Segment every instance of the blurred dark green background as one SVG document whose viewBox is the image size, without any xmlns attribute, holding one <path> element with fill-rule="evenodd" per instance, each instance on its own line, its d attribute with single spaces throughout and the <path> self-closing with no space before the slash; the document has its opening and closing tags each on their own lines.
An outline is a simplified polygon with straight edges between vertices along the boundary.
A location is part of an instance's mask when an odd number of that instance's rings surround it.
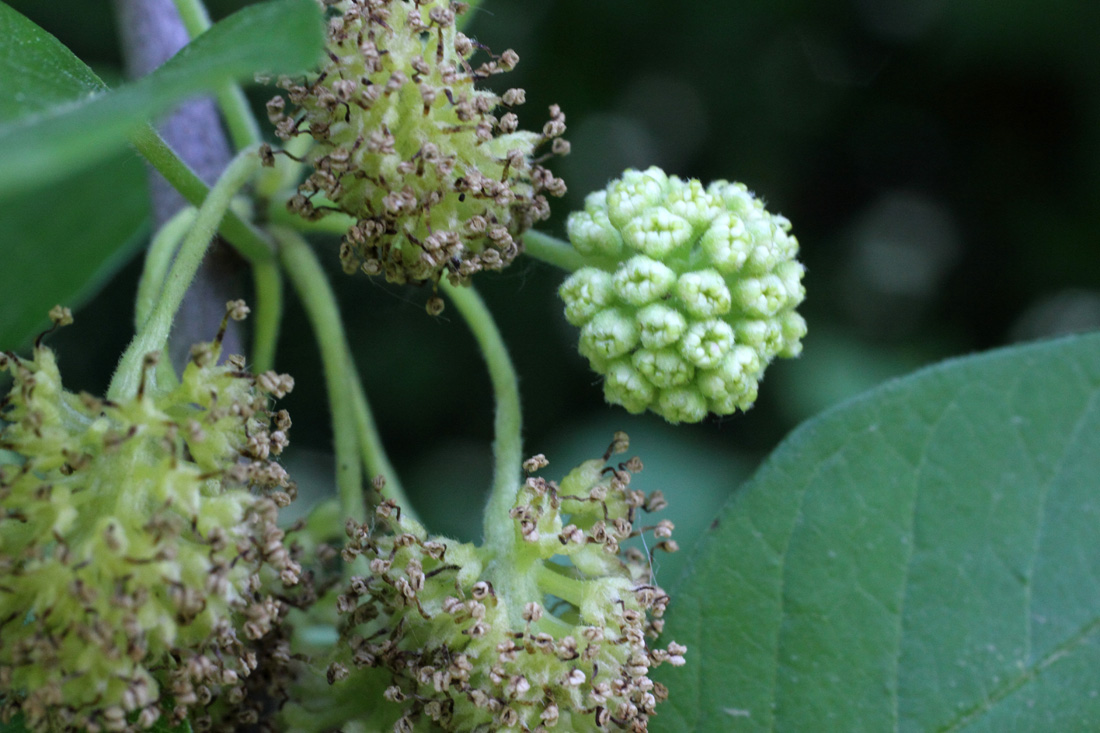
<svg viewBox="0 0 1100 733">
<path fill-rule="evenodd" d="M 546 0 L 536 3 L 486 0 L 469 31 L 498 52 L 512 46 L 523 59 L 517 71 L 498 81 L 527 88 L 526 127 L 541 127 L 547 105 L 558 102 L 567 114 L 573 154 L 555 166 L 572 191 L 547 228 L 561 234 L 564 214 L 626 167 L 655 164 L 683 177 L 740 179 L 793 221 L 807 267 L 809 333 L 801 360 L 771 366 L 757 407 L 746 415 L 673 429 L 652 417 L 635 417 L 603 404 L 599 383 L 575 352 L 575 331 L 565 323 L 554 292 L 563 275 L 537 262 L 522 261 L 500 276 L 481 277 L 478 284 L 497 314 L 521 375 L 529 452 L 545 452 L 558 472 L 601 452 L 615 429 L 627 430 L 649 468 L 637 485 L 669 494 L 684 543 L 706 526 L 723 500 L 792 426 L 852 394 L 941 358 L 1068 331 L 1100 328 L 1100 258 L 1098 252 L 1100 173 L 1100 4 L 1083 0 L 810 0 L 673 3 L 651 0 Z M 424 314 L 425 293 L 337 275 L 333 242 L 325 243 L 363 376 L 394 459 L 435 530 L 473 538 L 489 470 L 492 409 L 488 381 L 465 326 L 450 311 L 435 321 Z M 299 378 L 288 404 L 297 423 L 292 435 L 300 482 L 319 492 L 327 483 L 329 434 L 312 338 L 294 303 L 286 321 L 279 366 Z M 65 361 L 70 388 L 102 389 L 126 339 L 136 263 L 78 315 L 77 325 L 53 341 Z M 101 71 L 120 68 L 109 0 L 17 0 L 11 4 L 50 30 Z M 223 0 L 211 4 L 218 17 L 245 3 Z"/>
</svg>

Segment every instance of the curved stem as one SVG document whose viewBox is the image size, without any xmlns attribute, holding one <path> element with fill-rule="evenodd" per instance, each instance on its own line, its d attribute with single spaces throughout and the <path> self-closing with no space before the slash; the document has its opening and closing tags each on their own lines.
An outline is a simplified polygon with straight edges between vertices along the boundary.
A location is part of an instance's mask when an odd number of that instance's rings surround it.
<svg viewBox="0 0 1100 733">
<path fill-rule="evenodd" d="M 569 243 L 546 234 L 531 230 L 526 232 L 522 236 L 524 254 L 547 263 L 571 272 L 575 271 L 585 265 L 582 255 L 573 248 Z"/>
<path fill-rule="evenodd" d="M 163 225 L 153 238 L 146 254 L 142 275 L 139 283 L 135 306 L 135 333 L 142 328 L 160 297 L 167 274 L 178 246 L 194 222 L 197 212 L 194 207 L 186 207 L 178 212 Z"/>
<path fill-rule="evenodd" d="M 172 149 L 151 126 L 145 125 L 137 129 L 130 137 L 130 142 L 189 203 L 196 206 L 202 205 L 211 190 L 196 174 Z M 243 220 L 234 211 L 228 211 L 220 224 L 219 233 L 244 257 L 253 263 L 274 257 L 271 247 L 263 235 Z"/>
<path fill-rule="evenodd" d="M 279 229 L 274 231 L 283 260 L 299 297 L 305 306 L 320 345 L 330 399 L 336 443 L 338 466 L 348 462 L 355 464 L 357 474 L 359 465 L 354 457 L 357 449 L 368 472 L 373 476 L 381 475 L 387 480 L 383 495 L 396 501 L 401 508 L 403 518 L 419 522 L 416 513 L 404 492 L 396 472 L 386 454 L 353 360 L 333 291 L 313 251 L 297 232 Z M 366 511 L 361 486 L 354 491 L 341 482 L 338 469 L 338 488 L 346 515 L 362 522 Z"/>
<path fill-rule="evenodd" d="M 279 331 L 283 312 L 283 283 L 280 269 L 274 260 L 265 260 L 253 263 L 252 270 L 255 294 L 255 312 L 253 323 L 252 361 L 254 373 L 260 374 L 273 368 Z"/>
<path fill-rule="evenodd" d="M 311 323 L 320 350 L 329 401 L 336 459 L 336 482 L 344 516 L 363 523 L 367 516 L 358 448 L 356 419 L 350 398 L 352 377 L 348 349 L 337 304 L 329 283 L 314 254 L 305 241 L 293 232 L 277 231 L 272 233 L 279 245 L 279 253 L 284 267 Z"/>
<path fill-rule="evenodd" d="M 452 285 L 445 280 L 440 280 L 440 287 L 452 300 L 472 331 L 487 362 L 496 402 L 494 449 L 495 462 L 493 483 L 490 497 L 484 511 L 484 528 L 485 546 L 492 554 L 496 562 L 507 563 L 512 554 L 516 540 L 514 522 L 509 515 L 522 482 L 521 465 L 522 461 L 521 410 L 517 376 L 502 337 L 488 309 L 478 294 L 472 288 Z"/>
<path fill-rule="evenodd" d="M 135 303 L 135 333 L 139 332 L 144 326 L 160 297 L 168 272 L 177 249 L 187 232 L 192 227 L 198 211 L 193 207 L 188 206 L 178 212 L 164 224 L 154 237 L 147 251 Z M 161 359 L 157 365 L 156 378 L 159 384 L 168 387 L 178 383 L 178 378 L 172 365 L 168 359 Z"/>
<path fill-rule="evenodd" d="M 234 146 L 239 150 L 263 141 L 259 126 L 246 97 L 240 87 L 235 84 L 229 84 L 220 88 L 216 93 L 217 101 Z M 211 20 L 201 0 L 174 0 L 174 3 L 188 34 L 192 39 L 206 31 L 211 25 Z"/>
<path fill-rule="evenodd" d="M 185 238 L 164 282 L 164 286 L 156 305 L 124 353 L 113 377 L 107 394 L 109 399 L 117 399 L 136 394 L 142 378 L 145 356 L 153 352 L 164 351 L 174 318 L 233 197 L 259 167 L 260 161 L 254 150 L 250 149 L 241 153 L 232 161 L 200 207 L 193 225 Z"/>
</svg>

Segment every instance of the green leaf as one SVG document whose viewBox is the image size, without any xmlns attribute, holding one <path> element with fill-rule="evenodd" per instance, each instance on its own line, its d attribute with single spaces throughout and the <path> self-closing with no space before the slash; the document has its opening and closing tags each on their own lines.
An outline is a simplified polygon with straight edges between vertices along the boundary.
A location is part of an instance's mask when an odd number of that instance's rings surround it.
<svg viewBox="0 0 1100 733">
<path fill-rule="evenodd" d="M 105 84 L 82 62 L 55 38 L 4 3 L 0 2 L 0 118 L 0 125 L 54 107 L 107 88 Z"/>
<path fill-rule="evenodd" d="M 0 234 L 4 254 L 0 277 L 0 350 L 17 349 L 50 325 L 46 313 L 57 303 L 76 308 L 95 295 L 143 244 L 149 210 L 146 167 L 135 154 L 123 154 L 54 184 L 48 191 L 34 191 L 9 197 L 0 207 Z"/>
<path fill-rule="evenodd" d="M 26 725 L 23 724 L 23 716 L 21 712 L 20 714 L 13 717 L 9 723 L 0 722 L 0 733 L 26 733 Z"/>
<path fill-rule="evenodd" d="M 77 307 L 113 275 L 139 243 L 138 235 L 144 228 L 148 210 L 147 181 L 143 165 L 132 154 L 124 153 L 52 185 L 48 191 L 19 192 L 5 199 L 0 207 L 0 232 L 3 239 L 4 266 L 0 270 L 0 349 L 16 348 L 49 325 L 46 313 L 55 303 Z M 5 5 L 0 4 L 0 71 L 0 122 L 16 120 L 107 89 L 95 74 L 56 39 Z"/>
<path fill-rule="evenodd" d="M 61 105 L 44 108 L 0 126 L 0 196 L 56 180 L 109 155 L 124 146 L 128 133 L 152 117 L 166 111 L 183 99 L 258 72 L 295 73 L 311 67 L 321 54 L 322 34 L 321 10 L 313 0 L 277 0 L 248 7 L 216 24 L 153 73 L 119 90 L 88 96 Z M 13 49 L 0 55 L 0 61 L 18 57 L 20 48 L 62 74 L 73 65 L 71 58 L 51 62 L 65 55 L 56 51 L 57 41 L 6 6 L 0 5 L 0 34 Z M 65 84 L 47 71 L 43 72 L 55 80 L 46 84 L 49 94 L 56 95 Z M 34 95 L 36 74 L 21 91 L 23 101 L 11 110 L 26 104 L 26 95 Z M 11 68 L 0 66 L 0 78 L 22 71 L 19 65 Z M 71 79 L 73 88 L 90 82 L 86 73 Z"/>
<path fill-rule="evenodd" d="M 952 361 L 888 384 L 811 421 L 790 436 L 747 486 L 735 494 L 701 545 L 670 609 L 665 638 L 688 644 L 688 665 L 657 670 L 672 694 L 655 722 L 656 731 L 990 731 L 1100 731 L 1100 485 L 1100 338 L 1094 334 Z"/>
<path fill-rule="evenodd" d="M 23 720 L 22 714 L 17 714 L 10 722 L 6 723 L 0 722 L 0 733 L 28 733 Z"/>
</svg>

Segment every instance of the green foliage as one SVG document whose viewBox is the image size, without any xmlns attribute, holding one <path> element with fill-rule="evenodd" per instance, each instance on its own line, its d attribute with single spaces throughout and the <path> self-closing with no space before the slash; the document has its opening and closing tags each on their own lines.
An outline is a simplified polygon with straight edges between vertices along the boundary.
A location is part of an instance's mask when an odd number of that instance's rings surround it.
<svg viewBox="0 0 1100 733">
<path fill-rule="evenodd" d="M 0 157 L 6 161 L 0 172 L 0 196 L 55 181 L 124 147 L 127 135 L 150 118 L 169 109 L 182 99 L 232 80 L 251 77 L 259 68 L 274 73 L 293 73 L 309 67 L 320 56 L 319 9 L 311 0 L 280 0 L 247 8 L 217 24 L 150 75 L 116 91 L 106 93 L 89 70 L 75 70 L 82 64 L 53 38 L 6 6 L 0 8 L 0 23 L 9 51 L 1 58 L 33 57 L 45 72 L 49 93 L 60 101 L 68 90 L 70 102 L 46 108 L 35 103 L 13 107 L 22 116 L 0 127 Z M 17 100 L 37 92 L 32 80 L 17 82 Z M 21 63 L 11 70 L 4 69 L 0 78 L 7 78 L 23 69 Z"/>
<path fill-rule="evenodd" d="M 717 519 L 674 598 L 666 633 L 690 648 L 688 666 L 661 675 L 674 694 L 657 730 L 807 731 L 962 730 L 1063 731 L 1093 729 L 1100 716 L 1100 699 L 1091 694 L 1100 657 L 1100 600 L 1096 476 L 1100 474 L 1100 338 L 1092 336 L 1016 348 L 946 363 L 890 384 L 806 424 L 789 438 Z"/>
<path fill-rule="evenodd" d="M 47 311 L 58 302 L 77 308 L 106 283 L 143 242 L 148 210 L 147 176 L 144 166 L 133 156 L 124 153 L 52 185 L 48 194 L 40 190 L 18 193 L 0 204 L 0 231 L 4 232 L 4 267 L 0 268 L 0 292 L 5 293 L 0 303 L 0 349 L 16 349 L 48 326 Z"/>
<path fill-rule="evenodd" d="M 26 733 L 26 728 L 23 722 L 22 715 L 16 715 L 10 722 L 6 723 L 0 722 L 0 733 Z"/>
<path fill-rule="evenodd" d="M 1100 658 L 1096 475 L 1100 472 L 1100 338 L 1088 337 L 1009 350 L 949 363 L 889 384 L 798 429 L 712 524 L 719 486 L 732 484 L 720 447 L 696 439 L 710 429 L 739 450 L 763 449 L 769 439 L 755 436 L 759 414 L 677 433 L 651 452 L 640 437 L 650 425 L 613 412 L 614 428 L 627 428 L 648 467 L 636 487 L 663 490 L 677 515 L 676 541 L 699 552 L 674 554 L 655 565 L 673 598 L 661 644 L 687 644 L 687 666 L 656 673 L 672 692 L 652 722 L 657 731 L 1095 731 L 1100 709 L 1092 681 Z M 148 213 L 144 164 L 124 147 L 129 134 L 182 99 L 263 70 L 293 72 L 309 67 L 319 54 L 320 25 L 314 0 L 277 0 L 255 4 L 218 24 L 149 78 L 114 91 L 59 41 L 0 1 L 0 225 L 4 258 L 0 273 L 0 349 L 14 348 L 45 327 L 45 311 L 56 302 L 76 305 L 104 284 L 138 245 Z M 759 46 L 770 63 L 701 63 L 688 52 L 654 57 L 671 80 L 690 66 L 724 144 L 699 145 L 721 176 L 736 173 L 795 209 L 808 208 L 797 192 L 837 212 L 836 192 L 854 199 L 830 158 L 823 187 L 797 130 L 825 139 L 830 123 L 875 150 L 875 125 L 854 128 L 800 78 L 782 76 L 804 66 L 844 94 L 844 85 L 813 67 L 813 44 L 802 44 L 810 65 L 785 63 L 780 24 L 760 23 L 751 4 L 687 11 L 688 49 L 709 48 L 708 33 L 742 55 Z M 317 330 L 328 363 L 353 374 L 344 341 L 361 342 L 378 372 L 376 383 L 396 401 L 417 432 L 393 441 L 429 451 L 443 444 L 444 403 L 407 386 L 411 373 L 445 385 L 449 398 L 484 401 L 484 392 L 444 344 L 446 321 L 432 321 L 433 334 L 393 329 L 390 303 L 363 305 L 358 291 L 355 310 L 369 314 L 372 339 L 340 335 L 340 312 Z M 1021 212 L 1008 233 L 989 226 L 1001 261 L 1004 242 L 1020 236 L 1037 261 L 1022 267 L 1029 292 L 1059 286 L 1077 261 L 1068 252 L 1095 228 L 1064 213 L 1062 189 L 1043 194 L 1025 156 L 1005 156 L 1000 146 L 990 160 L 1009 160 L 1026 182 L 1026 205 L 981 183 L 983 195 Z M 765 391 L 806 413 L 931 352 L 963 349 L 952 340 L 891 361 L 859 341 L 855 327 L 834 328 L 832 357 L 816 325 L 806 359 Z M 631 100 L 650 68 L 610 36 L 599 8 L 585 8 L 587 23 L 568 19 L 568 39 L 593 53 L 554 56 L 555 72 L 532 93 L 557 100 L 554 82 L 579 90 L 596 78 Z M 576 278 L 576 292 L 618 298 L 629 313 L 679 298 L 689 316 L 707 318 L 731 306 L 697 297 L 718 280 L 699 273 L 651 298 L 636 287 L 648 275 L 637 266 L 616 280 L 618 252 L 604 252 L 603 269 Z M 907 327 L 895 308 L 875 309 L 871 272 L 828 250 L 827 232 L 846 227 L 818 222 L 817 237 L 798 228 L 818 262 L 815 303 L 851 301 L 852 311 L 877 314 L 892 336 Z M 537 307 L 551 293 L 533 269 L 520 307 L 514 281 L 499 280 L 498 314 L 517 319 L 507 350 L 534 363 L 562 347 L 538 323 Z M 439 460 L 427 520 L 434 531 L 448 519 L 472 535 L 479 482 L 453 460 Z M 542 374 L 524 368 L 525 392 L 571 440 L 594 428 L 562 395 L 560 363 L 546 358 Z M 640 163 L 580 127 L 570 165 L 591 165 L 590 179 Z M 638 327 L 605 317 L 589 335 L 589 353 L 620 340 L 646 342 L 641 326 L 667 324 L 653 307 Z M 1017 20 L 1011 32 L 1077 54 L 1047 12 L 1039 29 Z M 684 355 L 654 348 L 638 365 L 671 384 Z M 640 251 L 664 262 L 663 241 L 621 218 L 622 231 L 589 247 L 635 235 Z M 990 44 L 1001 23 L 964 23 L 971 42 L 954 42 L 965 56 Z M 888 63 L 869 90 L 918 97 Z M 365 439 L 337 415 L 333 424 L 353 453 Z M 595 321 L 581 306 L 608 305 L 596 297 L 567 311 L 577 327 Z M 977 218 L 985 210 L 965 194 L 951 214 Z M 731 237 L 705 240 L 711 257 L 735 253 Z M 205 193 L 179 174 L 174 181 L 194 204 Z M 896 113 L 879 110 L 884 138 L 894 139 Z M 960 83 L 991 120 L 1002 110 Z M 767 296 L 728 284 L 730 302 Z M 755 88 L 784 98 L 791 108 L 753 98 Z M 684 116 L 664 140 L 689 141 Z M 347 485 L 359 497 L 359 465 L 353 458 Z M 575 196 L 592 187 L 579 175 L 568 180 Z M 338 518 L 313 516 L 310 523 L 340 530 Z M 967 291 L 984 304 L 979 278 L 969 277 Z M 536 432 L 529 446 L 559 459 Z M 351 689 L 360 713 L 377 702 Z M 1020 309 L 995 300 L 1006 324 Z M 690 563 L 679 589 L 669 582 L 684 562 Z M 899 138 L 921 157 L 935 158 L 902 134 Z M 453 429 L 469 441 L 469 413 Z M 807 182 L 775 184 L 782 170 Z M 860 160 L 867 170 L 882 166 L 882 155 Z M 151 730 L 190 732 L 161 720 Z M 0 733 L 25 732 L 19 716 Z M 707 177 L 704 170 L 682 163 L 677 171 Z M 408 409 L 410 392 L 431 409 Z M 997 294 L 1015 287 L 996 273 Z M 728 144 L 731 129 L 753 145 Z M 613 71 L 599 67 L 600 53 L 615 61 Z M 999 147 L 1004 138 L 974 125 Z M 315 617 L 311 630 L 336 631 Z M 1064 138 L 1036 126 L 1036 136 Z M 335 401 L 346 394 L 333 379 Z M 887 93 L 884 109 L 900 103 Z M 314 702 L 330 707 L 326 691 Z M 1043 107 L 1056 120 L 1058 105 Z M 419 356 L 409 363 L 408 342 Z"/>
</svg>

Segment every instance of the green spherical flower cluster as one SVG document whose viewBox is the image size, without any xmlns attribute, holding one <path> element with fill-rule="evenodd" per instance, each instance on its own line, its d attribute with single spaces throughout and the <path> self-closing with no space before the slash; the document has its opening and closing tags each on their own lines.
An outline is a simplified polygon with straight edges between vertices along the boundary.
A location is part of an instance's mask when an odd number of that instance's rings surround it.
<svg viewBox="0 0 1100 733">
<path fill-rule="evenodd" d="M 276 525 L 277 507 L 289 503 L 295 491 L 284 470 L 269 457 L 283 451 L 290 422 L 284 410 L 271 420 L 268 392 L 281 396 L 292 384 L 273 372 L 256 379 L 244 371 L 241 357 L 231 357 L 227 366 L 214 366 L 221 346 L 214 342 L 197 347 L 177 387 L 164 394 L 141 393 L 127 400 L 110 401 L 64 391 L 53 352 L 38 345 L 31 360 L 0 354 L 0 367 L 11 372 L 14 383 L 5 401 L 0 445 L 12 460 L 0 468 L 0 713 L 6 719 L 19 711 L 32 731 L 132 731 L 149 729 L 162 715 L 211 727 L 211 700 L 221 697 L 239 707 L 246 693 L 245 680 L 258 664 L 251 646 L 278 623 L 282 604 L 263 588 L 274 582 L 297 584 L 301 569 L 283 544 L 284 533 Z"/>
<path fill-rule="evenodd" d="M 552 153 L 566 153 L 564 114 L 555 105 L 541 133 L 520 130 L 514 109 L 525 102 L 524 90 L 512 88 L 500 95 L 476 87 L 478 82 L 514 68 L 519 59 L 511 48 L 476 65 L 472 56 L 485 48 L 456 29 L 456 17 L 468 10 L 466 4 L 441 0 L 347 0 L 325 3 L 337 11 L 328 24 L 328 61 L 314 80 L 280 80 L 297 112 L 287 115 L 285 99 L 277 97 L 268 104 L 269 116 L 283 140 L 308 131 L 319 143 L 308 156 L 315 169 L 290 202 L 291 209 L 309 218 L 321 217 L 326 209 L 313 201 L 318 193 L 358 220 L 347 234 L 340 254 L 346 270 L 380 274 L 395 282 L 437 282 L 442 275 L 460 283 L 481 269 L 500 270 L 518 254 L 518 235 L 550 214 L 546 194 L 562 196 L 564 183 L 534 161 L 536 148 L 550 142 Z"/>
<path fill-rule="evenodd" d="M 662 663 L 683 664 L 685 648 L 672 642 L 664 650 L 646 645 L 661 632 L 668 596 L 652 582 L 650 557 L 619 544 L 648 531 L 657 537 L 656 549 L 674 551 L 670 521 L 637 528 L 639 510 L 655 511 L 666 505 L 659 491 L 648 496 L 629 488 L 631 474 L 642 467 L 637 458 L 609 468 L 605 458 L 585 462 L 557 483 L 530 476 L 519 492 L 512 513 L 516 545 L 507 558 L 492 557 L 489 549 L 428 536 L 420 526 L 401 518 L 393 504 L 382 503 L 375 519 L 364 525 L 349 523 L 345 560 L 364 557 L 371 574 L 354 578 L 336 606 L 346 618 L 347 657 L 329 669 L 329 681 L 346 679 L 345 685 L 380 688 L 387 703 L 373 712 L 372 725 L 397 731 L 550 730 L 574 731 L 645 730 L 657 703 L 667 697 L 667 690 L 647 677 L 651 667 Z M 530 472 L 547 464 L 541 455 L 524 463 Z M 615 446 L 624 448 L 627 440 L 620 433 Z"/>
<path fill-rule="evenodd" d="M 604 378 L 605 398 L 635 414 L 650 409 L 673 423 L 699 421 L 710 412 L 723 415 L 750 408 L 756 398 L 758 383 L 772 358 L 798 356 L 807 323 L 794 309 L 804 300 L 803 267 L 795 258 L 799 247 L 786 218 L 772 214 L 742 184 L 718 181 L 705 188 L 697 181 L 668 176 L 655 167 L 645 171 L 629 170 L 605 189 L 587 196 L 585 210 L 571 214 L 567 224 L 570 241 L 587 262 L 559 288 L 568 322 L 581 328 L 580 351 Z"/>
</svg>

